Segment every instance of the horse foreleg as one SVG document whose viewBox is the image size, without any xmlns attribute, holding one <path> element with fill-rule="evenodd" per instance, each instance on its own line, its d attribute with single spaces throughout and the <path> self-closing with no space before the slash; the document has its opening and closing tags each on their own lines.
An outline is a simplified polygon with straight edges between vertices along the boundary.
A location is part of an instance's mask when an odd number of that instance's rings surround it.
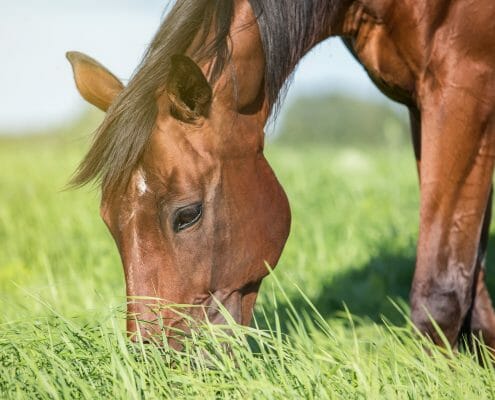
<svg viewBox="0 0 495 400">
<path fill-rule="evenodd" d="M 411 293 L 411 304 L 412 320 L 420 331 L 432 338 L 435 343 L 442 344 L 442 340 L 432 320 L 437 324 L 451 345 L 456 344 L 463 323 L 473 305 L 473 295 L 482 225 L 490 190 L 494 163 L 495 147 L 494 133 L 489 120 L 490 110 L 483 112 L 485 105 L 464 93 L 450 88 L 451 93 L 447 90 L 429 93 L 422 105 L 421 120 L 421 159 L 420 180 L 421 192 L 420 225 L 416 268 Z M 488 296 L 482 280 L 480 287 L 476 286 L 476 297 L 480 296 L 473 321 L 478 321 L 486 308 Z"/>
<path fill-rule="evenodd" d="M 475 283 L 473 289 L 473 299 L 471 313 L 467 317 L 465 324 L 466 333 L 471 333 L 482 339 L 491 348 L 495 349 L 495 312 L 493 308 L 491 299 L 485 283 L 486 265 L 486 255 L 488 246 L 489 234 L 492 212 L 492 207 L 493 187 L 492 187 L 485 211 L 478 250 L 477 263 L 475 269 Z M 415 108 L 410 108 L 409 111 L 412 140 L 419 177 L 421 174 L 421 117 L 419 111 Z"/>
</svg>

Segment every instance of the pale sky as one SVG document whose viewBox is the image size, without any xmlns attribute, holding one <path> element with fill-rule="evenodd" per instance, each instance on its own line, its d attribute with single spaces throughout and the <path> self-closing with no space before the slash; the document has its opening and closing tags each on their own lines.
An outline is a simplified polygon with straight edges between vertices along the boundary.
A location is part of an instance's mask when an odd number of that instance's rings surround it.
<svg viewBox="0 0 495 400">
<path fill-rule="evenodd" d="M 85 103 L 80 98 L 74 86 L 70 67 L 65 58 L 66 50 L 76 50 L 84 52 L 101 62 L 124 81 L 131 75 L 164 15 L 167 0 L 0 0 L 0 131 L 19 132 L 44 128 L 75 118 L 84 111 Z M 383 99 L 361 68 L 337 39 L 332 39 L 319 46 L 303 59 L 297 71 L 288 100 L 299 94 L 323 91 L 339 91 L 362 97 Z"/>
</svg>

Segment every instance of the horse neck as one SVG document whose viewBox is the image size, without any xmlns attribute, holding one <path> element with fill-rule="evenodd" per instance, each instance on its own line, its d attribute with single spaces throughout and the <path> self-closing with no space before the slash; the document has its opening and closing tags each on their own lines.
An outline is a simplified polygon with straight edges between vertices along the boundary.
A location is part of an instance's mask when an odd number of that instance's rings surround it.
<svg viewBox="0 0 495 400">
<path fill-rule="evenodd" d="M 236 109 L 241 110 L 256 102 L 263 87 L 265 65 L 265 61 L 259 29 L 252 9 L 248 0 L 234 0 L 235 8 L 229 35 L 229 44 L 231 52 L 231 56 L 214 88 L 215 95 L 232 104 Z M 206 65 L 205 69 L 210 69 L 212 65 Z"/>
<path fill-rule="evenodd" d="M 277 0 L 234 0 L 235 7 L 230 31 L 231 59 L 215 88 L 216 93 L 228 97 L 230 101 L 235 101 L 238 109 L 252 108 L 257 104 L 267 117 L 286 81 L 302 57 L 317 44 L 331 35 L 331 27 L 344 3 L 351 3 L 344 0 L 288 0 L 284 2 Z"/>
</svg>

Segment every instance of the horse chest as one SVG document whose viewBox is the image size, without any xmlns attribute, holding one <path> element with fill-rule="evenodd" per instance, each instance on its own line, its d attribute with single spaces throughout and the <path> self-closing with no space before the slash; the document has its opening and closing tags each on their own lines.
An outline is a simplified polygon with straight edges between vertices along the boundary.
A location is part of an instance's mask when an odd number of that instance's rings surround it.
<svg viewBox="0 0 495 400">
<path fill-rule="evenodd" d="M 412 75 L 403 61 L 395 52 L 389 51 L 382 51 L 377 47 L 368 49 L 368 52 L 364 51 L 358 56 L 360 62 L 366 70 L 368 74 L 377 87 L 386 95 L 396 101 L 409 104 L 414 94 L 414 80 Z"/>
<path fill-rule="evenodd" d="M 360 63 L 365 69 L 372 80 L 379 89 L 386 95 L 392 99 L 401 103 L 410 104 L 414 96 L 415 88 L 415 81 L 414 74 L 407 61 L 401 54 L 401 52 L 382 26 L 370 26 L 361 36 L 351 42 L 352 47 L 350 49 Z"/>
<path fill-rule="evenodd" d="M 416 43 L 412 42 L 412 32 L 404 32 L 403 24 L 399 27 L 395 27 L 383 18 L 378 10 L 369 11 L 369 6 L 359 2 L 350 8 L 344 25 L 343 40 L 350 51 L 365 69 L 372 80 L 383 93 L 394 100 L 408 105 L 412 103 L 415 96 L 416 80 L 418 69 L 418 53 Z"/>
</svg>

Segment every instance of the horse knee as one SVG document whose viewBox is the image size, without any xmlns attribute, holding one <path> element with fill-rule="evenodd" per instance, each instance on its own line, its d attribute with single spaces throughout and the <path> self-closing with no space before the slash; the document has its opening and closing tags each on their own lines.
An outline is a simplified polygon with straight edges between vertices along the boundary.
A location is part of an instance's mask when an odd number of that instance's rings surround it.
<svg viewBox="0 0 495 400">
<path fill-rule="evenodd" d="M 452 346 L 456 343 L 463 321 L 463 306 L 457 291 L 453 289 L 445 290 L 440 289 L 437 285 L 431 285 L 429 290 L 414 288 L 411 293 L 411 317 L 412 321 L 420 332 L 433 340 L 433 342 L 439 345 L 445 344 L 442 339 L 438 331 L 439 328 Z"/>
</svg>

